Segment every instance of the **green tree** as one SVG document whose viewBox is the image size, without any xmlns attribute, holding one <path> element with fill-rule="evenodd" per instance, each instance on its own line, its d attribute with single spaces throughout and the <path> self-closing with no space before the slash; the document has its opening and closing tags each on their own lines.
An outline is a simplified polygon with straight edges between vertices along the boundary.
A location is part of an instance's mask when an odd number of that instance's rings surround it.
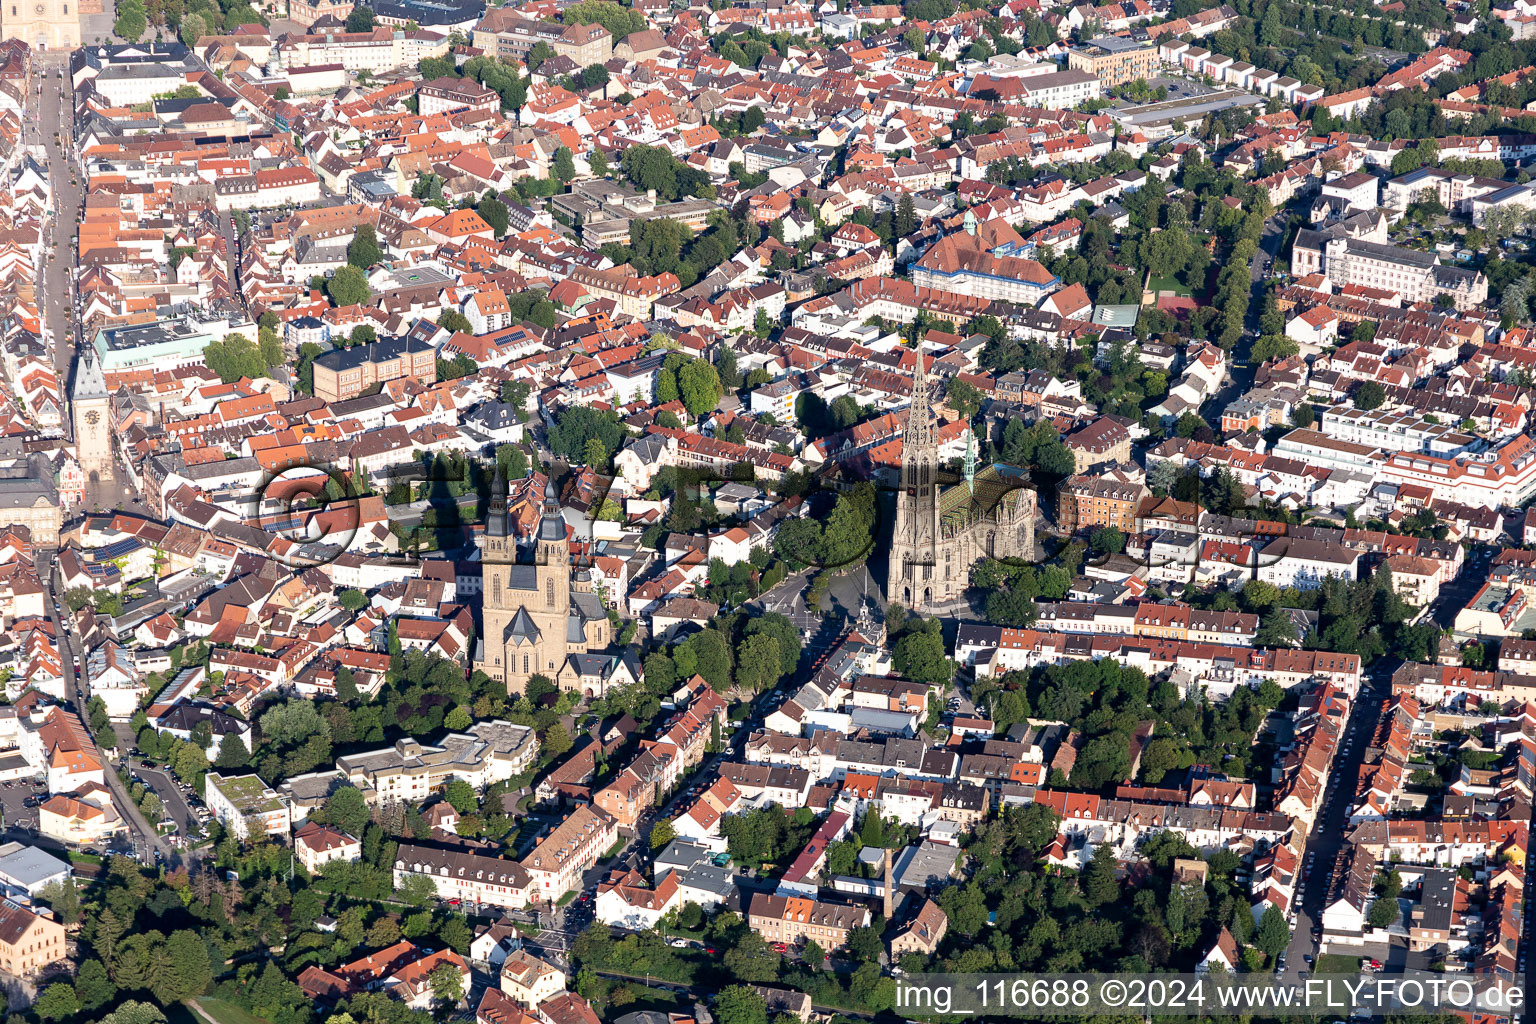
<svg viewBox="0 0 1536 1024">
<path fill-rule="evenodd" d="M 663 818 L 656 821 L 652 827 L 649 838 L 649 846 L 652 851 L 658 851 L 664 848 L 676 838 L 676 831 L 670 819 Z"/>
<path fill-rule="evenodd" d="M 910 235 L 916 230 L 917 222 L 914 201 L 910 193 L 903 191 L 898 202 L 894 222 L 894 235 L 899 238 L 904 238 Z M 909 30 L 909 35 L 917 30 Z"/>
<path fill-rule="evenodd" d="M 875 963 L 884 951 L 884 947 L 880 937 L 880 930 L 871 926 L 862 926 L 850 930 L 847 943 L 848 952 L 857 959 L 867 963 Z"/>
<path fill-rule="evenodd" d="M 477 811 L 479 807 L 479 800 L 473 787 L 467 782 L 461 779 L 453 779 L 445 786 L 444 797 L 460 814 L 468 814 Z"/>
<path fill-rule="evenodd" d="M 450 963 L 442 963 L 429 974 L 429 981 L 435 1003 L 449 1007 L 457 1006 L 464 998 L 464 979 L 459 967 Z"/>
<path fill-rule="evenodd" d="M 114 23 L 113 30 L 114 34 L 130 42 L 137 42 L 144 34 L 148 27 L 146 18 L 142 10 L 138 10 L 124 6 L 118 9 L 122 12 Z"/>
<path fill-rule="evenodd" d="M 75 987 L 80 1009 L 86 1012 L 92 1012 L 114 1000 L 116 996 L 116 987 L 109 978 L 107 970 L 100 960 L 92 958 L 86 960 L 81 964 L 76 977 Z"/>
<path fill-rule="evenodd" d="M 321 810 L 320 821 L 334 825 L 354 837 L 361 838 L 371 819 L 371 812 L 361 791 L 352 785 L 344 785 L 337 788 L 326 800 Z"/>
<path fill-rule="evenodd" d="M 714 1015 L 719 1024 L 768 1024 L 768 1016 L 765 1000 L 755 989 L 742 985 L 730 985 L 721 990 L 714 1006 Z"/>
<path fill-rule="evenodd" d="M 693 655 L 697 666 L 696 670 L 712 687 L 723 691 L 731 685 L 732 655 L 730 644 L 721 632 L 713 628 L 703 630 L 689 637 L 682 647 Z"/>
<path fill-rule="evenodd" d="M 973 385 L 957 376 L 949 379 L 946 389 L 946 404 L 957 412 L 966 420 L 973 418 L 980 410 L 982 402 L 981 392 Z"/>
<path fill-rule="evenodd" d="M 352 240 L 347 247 L 348 262 L 350 266 L 366 271 L 369 268 L 383 261 L 384 254 L 378 243 L 376 231 L 372 224 L 362 224 L 356 231 Z"/>
<path fill-rule="evenodd" d="M 1290 939 L 1290 931 L 1285 919 L 1285 915 L 1275 905 L 1269 904 L 1260 919 L 1255 945 L 1269 957 L 1274 958 L 1288 946 Z"/>
<path fill-rule="evenodd" d="M 442 312 L 437 321 L 438 326 L 450 331 L 473 334 L 473 325 L 465 315 L 457 310 L 450 309 Z"/>
<path fill-rule="evenodd" d="M 562 11 L 561 18 L 564 23 L 581 25 L 596 23 L 600 24 L 611 33 L 616 41 L 644 29 L 648 26 L 643 15 L 612 0 L 581 0 Z"/>
<path fill-rule="evenodd" d="M 904 677 L 915 681 L 929 683 L 948 682 L 953 678 L 954 663 L 947 658 L 942 635 L 936 630 L 931 632 L 914 630 L 902 636 L 895 644 L 893 661 L 897 671 Z M 936 626 L 938 620 L 932 620 Z"/>
<path fill-rule="evenodd" d="M 210 25 L 206 16 L 198 12 L 192 12 L 183 16 L 178 30 L 178 34 L 183 44 L 192 47 L 202 38 L 210 33 Z"/>
<path fill-rule="evenodd" d="M 375 26 L 375 16 L 372 9 L 362 4 L 357 4 L 346 18 L 345 28 L 347 32 L 372 32 Z"/>
<path fill-rule="evenodd" d="M 1091 906 L 1097 907 L 1106 905 L 1114 901 L 1119 893 L 1119 886 L 1115 877 L 1116 859 L 1112 848 L 1107 842 L 1095 849 L 1093 857 L 1084 868 L 1080 876 L 1080 885 L 1085 898 Z"/>
<path fill-rule="evenodd" d="M 164 992 L 172 996 L 170 1001 L 177 1001 L 203 994 L 212 980 L 212 974 L 207 942 L 196 932 L 189 929 L 181 929 L 171 934 L 166 945 L 166 958 L 168 970 Z"/>
<path fill-rule="evenodd" d="M 770 635 L 760 633 L 744 637 L 737 651 L 736 685 L 755 694 L 770 689 L 779 681 L 781 669 L 781 660 L 778 640 Z"/>
<path fill-rule="evenodd" d="M 569 184 L 576 176 L 576 170 L 572 151 L 568 147 L 562 146 L 557 149 L 552 166 L 552 173 L 563 184 Z"/>
<path fill-rule="evenodd" d="M 41 1021 L 57 1021 L 69 1019 L 79 1012 L 79 1003 L 74 986 L 66 982 L 54 982 L 38 996 L 33 1006 L 33 1010 Z"/>
<path fill-rule="evenodd" d="M 493 230 L 497 238 L 506 235 L 510 225 L 509 211 L 506 205 L 491 192 L 487 191 L 477 204 L 475 210 Z"/>
<path fill-rule="evenodd" d="M 250 753 L 237 735 L 233 733 L 228 733 L 221 739 L 216 755 L 215 766 L 222 769 L 249 767 L 250 763 Z M 141 738 L 140 747 L 144 750 L 144 745 Z"/>
<path fill-rule="evenodd" d="M 257 378 L 265 376 L 269 365 L 263 357 L 260 347 L 242 334 L 229 334 L 220 341 L 212 342 L 203 351 L 204 363 L 226 383 L 232 383 L 243 378 Z"/>
<path fill-rule="evenodd" d="M 599 472 L 606 471 L 609 454 L 603 443 L 598 437 L 588 438 L 584 447 L 584 456 L 585 464 Z"/>
<path fill-rule="evenodd" d="M 1386 396 L 1385 388 L 1378 381 L 1370 380 L 1359 385 L 1353 395 L 1353 401 L 1356 408 L 1367 411 L 1378 409 L 1384 403 Z"/>
<path fill-rule="evenodd" d="M 1374 928 L 1388 928 L 1396 922 L 1400 915 L 1400 908 L 1396 897 L 1383 897 L 1375 899 L 1370 905 L 1368 911 L 1368 922 Z"/>
<path fill-rule="evenodd" d="M 599 145 L 594 145 L 592 152 L 588 159 L 589 166 L 593 175 L 600 177 L 607 177 L 611 172 L 611 167 L 606 154 Z"/>
<path fill-rule="evenodd" d="M 714 409 L 720 400 L 722 393 L 718 370 L 706 360 L 701 358 L 690 361 L 677 371 L 677 384 L 683 404 L 690 414 L 697 417 Z"/>
<path fill-rule="evenodd" d="M 355 266 L 348 265 L 337 269 L 326 286 L 327 293 L 333 303 L 338 307 L 343 307 L 363 304 L 369 301 L 370 293 L 364 273 Z"/>
<path fill-rule="evenodd" d="M 1125 534 L 1116 527 L 1102 527 L 1094 530 L 1090 536 L 1090 545 L 1094 551 L 1104 555 L 1117 554 L 1124 551 L 1126 542 Z"/>
<path fill-rule="evenodd" d="M 545 754 L 552 759 L 558 758 L 571 749 L 573 741 L 568 730 L 560 722 L 555 722 L 548 727 L 542 738 L 542 746 Z"/>
<path fill-rule="evenodd" d="M 771 983 L 778 980 L 782 958 L 768 946 L 757 932 L 746 931 L 733 946 L 725 951 L 721 960 L 730 976 L 748 983 Z"/>
</svg>

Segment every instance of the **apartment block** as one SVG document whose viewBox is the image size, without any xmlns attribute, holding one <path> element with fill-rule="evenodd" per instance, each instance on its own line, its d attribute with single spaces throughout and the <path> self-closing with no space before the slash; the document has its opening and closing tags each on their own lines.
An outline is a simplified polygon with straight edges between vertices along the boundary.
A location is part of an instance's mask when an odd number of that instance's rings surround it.
<svg viewBox="0 0 1536 1024">
<path fill-rule="evenodd" d="M 10 900 L 4 900 L 0 905 L 0 970 L 15 977 L 30 976 L 50 964 L 66 959 L 65 929 L 61 924 L 37 914 Z"/>
<path fill-rule="evenodd" d="M 513 909 L 527 907 L 530 897 L 530 874 L 517 862 L 470 850 L 445 849 L 403 843 L 398 848 L 393 868 L 394 882 L 398 888 L 408 877 L 428 877 L 434 882 L 439 899 Z"/>
<path fill-rule="evenodd" d="M 556 902 L 567 892 L 580 886 L 581 877 L 618 839 L 617 821 L 601 808 L 584 805 L 578 807 L 546 837 L 542 838 L 521 863 L 530 876 L 530 897 L 550 903 Z"/>
<path fill-rule="evenodd" d="M 336 767 L 348 781 L 362 790 L 370 803 L 406 802 L 418 803 L 442 789 L 451 779 L 461 779 L 479 790 L 522 773 L 532 764 L 540 748 L 534 730 L 502 720 L 477 722 L 469 732 L 448 734 L 436 745 L 424 744 L 412 738 L 403 738 L 390 747 L 337 758 Z"/>
<path fill-rule="evenodd" d="M 870 913 L 866 907 L 827 903 L 799 896 L 783 896 L 758 893 L 751 900 L 748 916 L 748 925 L 769 943 L 779 942 L 794 945 L 813 940 L 824 949 L 831 950 L 845 946 L 852 929 L 869 925 Z"/>
<path fill-rule="evenodd" d="M 1094 476 L 1075 475 L 1062 482 L 1058 494 L 1058 520 L 1063 531 L 1074 532 L 1101 527 L 1114 527 L 1128 534 L 1135 532 L 1136 512 L 1146 492 L 1141 484 L 1122 482 Z"/>
<path fill-rule="evenodd" d="M 423 342 L 401 337 L 332 351 L 317 357 L 313 363 L 314 395 L 325 402 L 342 401 L 357 397 L 375 386 L 397 379 L 410 377 L 424 383 L 435 382 L 437 351 Z"/>
<path fill-rule="evenodd" d="M 564 25 L 524 18 L 509 8 L 492 8 L 474 29 L 473 40 L 475 46 L 499 57 L 512 57 L 522 62 L 537 43 L 544 42 L 559 56 L 567 57 L 580 67 L 605 62 L 613 56 L 613 36 L 599 24 L 581 25 Z"/>
<path fill-rule="evenodd" d="M 1149 41 L 1142 41 L 1120 36 L 1101 36 L 1068 50 L 1068 68 L 1094 74 L 1107 90 L 1138 79 L 1150 79 L 1156 75 L 1160 64 L 1157 46 Z"/>
<path fill-rule="evenodd" d="M 242 840 L 248 838 L 250 827 L 255 824 L 267 835 L 287 835 L 291 827 L 290 811 L 286 802 L 272 789 L 256 775 L 224 776 L 210 771 L 206 776 L 205 797 L 208 807 L 227 829 Z"/>
</svg>

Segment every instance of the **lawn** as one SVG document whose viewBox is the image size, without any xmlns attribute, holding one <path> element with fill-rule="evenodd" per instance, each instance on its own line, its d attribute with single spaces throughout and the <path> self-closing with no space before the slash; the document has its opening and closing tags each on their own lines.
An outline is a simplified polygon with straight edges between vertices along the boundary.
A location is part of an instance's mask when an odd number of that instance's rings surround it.
<svg viewBox="0 0 1536 1024">
<path fill-rule="evenodd" d="M 222 999 L 204 996 L 196 1001 L 206 1016 L 221 1024 L 269 1024 L 264 1019 L 257 1017 L 237 1005 Z M 200 1024 L 204 1024 L 204 1018 L 199 1016 L 190 1006 L 184 1006 L 187 1020 Z M 181 1021 L 172 1021 L 171 1024 L 181 1024 Z"/>
<path fill-rule="evenodd" d="M 1172 292 L 1178 295 L 1187 297 L 1192 296 L 1192 291 L 1175 277 L 1164 277 L 1154 276 L 1149 279 L 1148 289 L 1156 294 L 1166 291 Z"/>
<path fill-rule="evenodd" d="M 1321 974 L 1354 974 L 1359 973 L 1360 957 L 1337 954 L 1322 954 L 1316 958 L 1314 965 L 1314 973 Z"/>
</svg>

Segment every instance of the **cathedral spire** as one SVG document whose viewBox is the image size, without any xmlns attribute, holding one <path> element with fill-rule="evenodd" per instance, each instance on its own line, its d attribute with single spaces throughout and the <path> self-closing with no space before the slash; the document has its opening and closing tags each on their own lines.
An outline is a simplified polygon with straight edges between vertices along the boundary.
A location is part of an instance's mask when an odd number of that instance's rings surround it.
<svg viewBox="0 0 1536 1024">
<path fill-rule="evenodd" d="M 967 485 L 974 485 L 976 461 L 975 429 L 968 427 L 967 432 L 967 443 L 964 461 L 964 474 Z"/>
<path fill-rule="evenodd" d="M 931 398 L 924 359 L 919 342 L 919 348 L 916 353 L 916 360 L 908 422 L 903 447 L 910 452 L 930 453 L 936 444 L 933 431 Z"/>
<path fill-rule="evenodd" d="M 498 462 L 491 489 L 487 512 L 486 527 L 486 536 L 503 537 L 508 536 L 508 485 L 502 465 Z"/>
</svg>

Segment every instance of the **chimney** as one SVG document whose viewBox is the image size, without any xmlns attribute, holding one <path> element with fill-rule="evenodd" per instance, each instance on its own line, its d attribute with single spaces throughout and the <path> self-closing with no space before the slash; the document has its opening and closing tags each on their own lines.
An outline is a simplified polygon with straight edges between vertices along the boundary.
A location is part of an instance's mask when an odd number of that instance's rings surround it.
<svg viewBox="0 0 1536 1024">
<path fill-rule="evenodd" d="M 893 875 L 891 857 L 891 851 L 888 847 L 884 850 L 883 865 L 884 876 L 883 899 L 883 916 L 888 923 L 891 919 L 893 910 Z"/>
</svg>

